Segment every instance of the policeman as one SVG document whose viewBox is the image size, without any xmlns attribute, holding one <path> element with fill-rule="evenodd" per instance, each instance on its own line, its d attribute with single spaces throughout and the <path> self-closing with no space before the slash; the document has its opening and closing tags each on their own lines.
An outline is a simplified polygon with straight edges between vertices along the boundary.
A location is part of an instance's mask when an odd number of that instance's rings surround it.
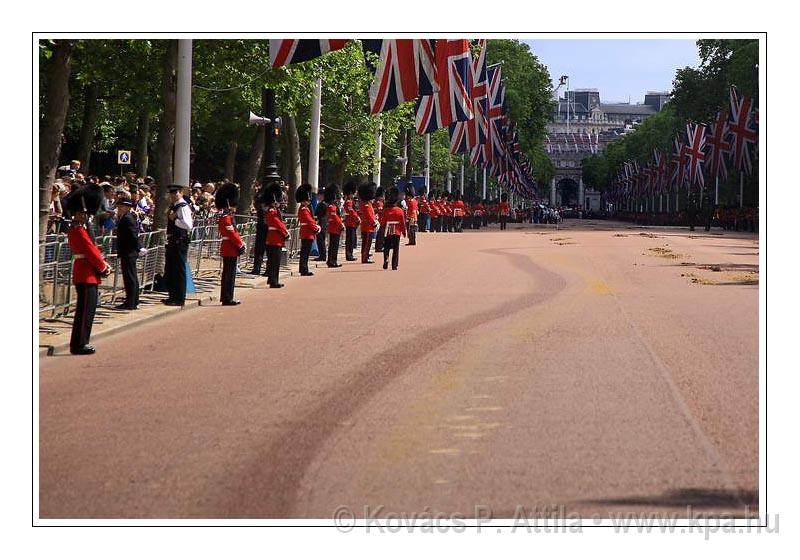
<svg viewBox="0 0 800 560">
<path fill-rule="evenodd" d="M 238 185 L 228 182 L 221 186 L 215 194 L 215 206 L 220 212 L 218 223 L 218 229 L 221 240 L 220 249 L 223 265 L 221 278 L 220 299 L 222 306 L 228 306 L 239 305 L 241 301 L 234 299 L 234 290 L 238 257 L 245 252 L 246 247 L 241 237 L 234 227 L 233 218 L 238 202 Z"/>
<path fill-rule="evenodd" d="M 98 213 L 103 195 L 102 190 L 98 185 L 88 185 L 72 192 L 64 201 L 64 205 L 73 216 L 72 226 L 68 233 L 68 243 L 74 259 L 72 273 L 72 280 L 77 295 L 77 299 L 70 342 L 70 354 L 84 355 L 95 353 L 95 348 L 89 345 L 93 321 L 98 301 L 98 286 L 102 280 L 110 275 L 111 269 L 90 237 L 87 228 L 90 217 Z"/>
<path fill-rule="evenodd" d="M 138 235 L 138 225 L 135 213 L 131 211 L 135 203 L 127 193 L 121 193 L 117 199 L 116 208 L 118 219 L 116 231 L 117 241 L 117 253 L 120 265 L 125 293 L 125 300 L 114 308 L 118 310 L 133 310 L 138 309 L 139 297 L 139 285 L 137 271 L 137 260 L 140 253 L 147 252 L 140 247 Z"/>
<path fill-rule="evenodd" d="M 161 301 L 166 305 L 173 306 L 181 306 L 185 305 L 186 287 L 186 277 L 188 250 L 193 222 L 190 210 L 187 203 L 183 197 L 183 188 L 179 185 L 169 185 L 168 190 L 171 204 L 168 211 L 166 232 L 167 240 L 165 259 L 165 276 L 169 293 L 169 297 Z"/>
</svg>

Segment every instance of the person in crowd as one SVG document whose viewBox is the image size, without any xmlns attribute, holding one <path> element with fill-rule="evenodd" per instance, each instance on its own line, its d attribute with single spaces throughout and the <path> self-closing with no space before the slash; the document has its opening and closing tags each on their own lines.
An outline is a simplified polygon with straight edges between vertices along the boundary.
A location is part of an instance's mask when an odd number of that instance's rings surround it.
<svg viewBox="0 0 800 560">
<path fill-rule="evenodd" d="M 381 186 L 377 186 L 373 206 L 379 225 L 376 233 L 375 234 L 375 252 L 383 252 L 383 244 L 385 233 L 384 223 L 382 217 L 385 204 L 384 195 L 384 191 Z"/>
<path fill-rule="evenodd" d="M 356 246 L 357 238 L 357 231 L 361 221 L 359 216 L 355 209 L 353 198 L 356 192 L 357 185 L 354 181 L 350 181 L 343 186 L 343 193 L 345 197 L 344 206 L 344 213 L 345 217 L 344 222 L 346 228 L 345 233 L 345 256 L 347 261 L 357 261 L 353 254 Z"/>
<path fill-rule="evenodd" d="M 375 262 L 370 257 L 370 251 L 372 244 L 372 235 L 376 230 L 379 224 L 371 202 L 375 198 L 376 185 L 373 181 L 359 185 L 358 190 L 360 205 L 361 237 L 362 242 L 361 253 L 361 264 L 370 264 Z"/>
<path fill-rule="evenodd" d="M 299 204 L 298 213 L 298 221 L 300 228 L 301 249 L 299 263 L 299 271 L 301 276 L 312 276 L 315 274 L 308 269 L 308 262 L 313 243 L 321 229 L 312 215 L 310 207 L 310 202 L 312 194 L 312 187 L 308 184 L 302 184 L 295 190 L 295 200 Z"/>
<path fill-rule="evenodd" d="M 385 201 L 386 207 L 383 212 L 383 216 L 385 227 L 385 239 L 383 252 L 384 258 L 383 267 L 384 271 L 388 268 L 389 256 L 392 251 L 392 270 L 397 270 L 399 263 L 399 248 L 401 235 L 406 238 L 407 232 L 405 216 L 402 210 L 398 205 L 399 201 L 399 189 L 392 187 L 388 189 Z"/>
<path fill-rule="evenodd" d="M 500 225 L 500 230 L 506 230 L 510 211 L 508 201 L 508 193 L 502 193 L 498 206 L 497 211 L 499 219 Z"/>
<path fill-rule="evenodd" d="M 98 212 L 103 196 L 102 189 L 96 185 L 80 187 L 65 199 L 65 205 L 73 216 L 72 225 L 68 233 L 68 243 L 73 256 L 72 280 L 77 296 L 70 343 L 70 354 L 84 355 L 95 353 L 95 348 L 89 344 L 93 322 L 98 301 L 98 286 L 111 272 L 111 268 L 93 241 L 87 230 L 87 224 Z"/>
<path fill-rule="evenodd" d="M 339 195 L 339 187 L 334 183 L 325 188 L 324 193 L 326 205 L 327 223 L 327 232 L 329 236 L 329 240 L 327 258 L 327 266 L 330 268 L 337 268 L 342 266 L 338 261 L 338 253 L 341 233 L 346 229 L 339 213 L 339 208 L 337 202 Z"/>
<path fill-rule="evenodd" d="M 320 230 L 316 237 L 318 252 L 318 256 L 314 261 L 327 262 L 326 238 L 328 218 L 327 213 L 327 203 L 325 197 L 325 188 L 321 186 L 316 196 L 317 196 L 317 204 L 314 210 L 314 215 Z"/>
<path fill-rule="evenodd" d="M 223 306 L 232 306 L 239 305 L 241 301 L 234 299 L 234 291 L 238 258 L 245 252 L 246 247 L 241 237 L 235 228 L 233 219 L 238 203 L 238 185 L 228 182 L 218 189 L 215 194 L 215 205 L 219 211 L 218 230 L 221 239 L 220 252 L 223 262 L 220 291 L 220 301 Z"/>
<path fill-rule="evenodd" d="M 281 252 L 286 242 L 290 237 L 289 231 L 281 218 L 279 209 L 283 199 L 283 193 L 280 182 L 271 182 L 266 187 L 261 203 L 265 205 L 267 231 L 266 240 L 267 274 L 269 288 L 281 288 L 285 286 L 279 282 Z"/>
<path fill-rule="evenodd" d="M 181 306 L 185 305 L 186 289 L 186 277 L 188 250 L 193 221 L 189 207 L 183 196 L 183 188 L 179 185 L 169 185 L 168 189 L 170 204 L 167 214 L 167 226 L 166 230 L 167 240 L 165 258 L 165 275 L 169 296 L 161 302 L 170 306 Z"/>
<path fill-rule="evenodd" d="M 420 194 L 418 203 L 419 207 L 418 225 L 419 225 L 418 231 L 423 232 L 429 232 L 430 212 L 430 205 L 425 192 L 424 191 Z"/>
<path fill-rule="evenodd" d="M 271 205 L 267 200 L 267 185 L 265 183 L 257 192 L 254 201 L 256 209 L 256 228 L 253 252 L 254 263 L 251 272 L 252 275 L 260 275 L 266 246 L 267 229 L 266 218 L 266 209 Z"/>
<path fill-rule="evenodd" d="M 419 210 L 419 203 L 415 197 L 414 188 L 412 183 L 408 183 L 405 188 L 406 195 L 405 199 L 407 207 L 406 214 L 407 214 L 408 232 L 408 241 L 407 245 L 416 245 L 416 233 L 418 228 Z"/>
<path fill-rule="evenodd" d="M 103 195 L 101 202 L 100 213 L 98 216 L 100 220 L 100 235 L 110 234 L 114 227 L 114 217 L 116 213 L 114 205 L 116 195 L 114 186 L 107 182 L 103 182 L 99 185 L 102 187 Z M 94 185 L 96 178 L 92 177 L 91 181 Z"/>
<path fill-rule="evenodd" d="M 136 213 L 132 211 L 135 203 L 127 193 L 122 193 L 117 199 L 116 211 L 118 219 L 116 231 L 117 239 L 117 251 L 125 294 L 125 300 L 114 308 L 120 310 L 133 310 L 138 309 L 139 299 L 139 285 L 137 271 L 137 260 L 142 250 L 139 243 L 139 226 Z"/>
</svg>

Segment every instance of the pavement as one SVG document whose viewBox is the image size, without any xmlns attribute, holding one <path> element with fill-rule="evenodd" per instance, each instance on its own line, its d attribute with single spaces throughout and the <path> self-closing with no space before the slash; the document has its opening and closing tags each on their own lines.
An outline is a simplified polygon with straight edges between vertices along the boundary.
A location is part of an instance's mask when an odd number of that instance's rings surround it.
<svg viewBox="0 0 800 560">
<path fill-rule="evenodd" d="M 420 234 L 417 247 L 402 247 L 398 272 L 352 262 L 339 269 L 319 268 L 315 278 L 290 278 L 282 290 L 236 289 L 241 306 L 199 305 L 109 334 L 97 342 L 98 353 L 91 356 L 56 355 L 39 360 L 39 515 L 43 518 L 298 518 L 329 519 L 338 508 L 348 508 L 358 518 L 416 512 L 507 518 L 520 511 L 588 516 L 638 512 L 753 513 L 758 509 L 758 282 L 759 236 L 721 231 L 703 232 L 584 220 L 558 227 L 510 224 L 506 232 L 493 228 L 456 234 Z"/>
</svg>

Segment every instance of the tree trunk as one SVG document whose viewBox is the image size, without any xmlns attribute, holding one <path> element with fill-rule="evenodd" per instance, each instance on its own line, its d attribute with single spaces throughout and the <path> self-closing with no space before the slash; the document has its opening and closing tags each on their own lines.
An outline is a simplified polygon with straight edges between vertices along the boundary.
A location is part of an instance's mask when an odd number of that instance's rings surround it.
<svg viewBox="0 0 800 560">
<path fill-rule="evenodd" d="M 169 40 L 164 58 L 162 80 L 162 97 L 163 111 L 160 126 L 157 152 L 158 156 L 157 179 L 156 200 L 154 201 L 156 206 L 154 219 L 155 227 L 159 229 L 166 227 L 166 211 L 170 204 L 167 188 L 173 181 L 173 159 L 176 119 L 176 98 L 178 47 L 178 40 Z"/>
<path fill-rule="evenodd" d="M 228 143 L 228 148 L 225 166 L 225 179 L 232 182 L 234 181 L 235 165 L 238 148 L 238 139 L 233 139 Z"/>
<path fill-rule="evenodd" d="M 285 136 L 286 164 L 286 181 L 289 185 L 289 204 L 287 210 L 290 215 L 294 215 L 297 210 L 297 204 L 294 195 L 294 189 L 302 183 L 302 167 L 300 151 L 300 142 L 295 120 L 294 116 L 288 115 L 283 118 L 286 132 Z"/>
<path fill-rule="evenodd" d="M 408 183 L 411 179 L 412 171 L 412 163 L 413 147 L 412 138 L 413 138 L 411 130 L 407 129 L 405 132 L 404 142 L 406 143 L 406 157 L 407 157 L 405 178 Z"/>
<path fill-rule="evenodd" d="M 99 82 L 95 82 L 84 86 L 84 109 L 83 118 L 79 135 L 77 158 L 81 163 L 81 171 L 85 174 L 90 174 L 90 159 L 95 136 L 98 113 Z"/>
<path fill-rule="evenodd" d="M 40 240 L 46 236 L 51 190 L 58 164 L 63 130 L 69 103 L 69 78 L 71 70 L 70 63 L 75 41 L 71 40 L 56 40 L 52 58 L 49 62 L 47 79 L 46 100 L 40 128 L 39 151 L 39 231 Z"/>
<path fill-rule="evenodd" d="M 265 126 L 257 127 L 255 138 L 253 142 L 242 179 L 239 200 L 239 207 L 237 210 L 239 214 L 247 214 L 253 201 L 255 184 L 259 181 L 259 173 L 261 166 L 263 157 L 265 140 Z"/>
<path fill-rule="evenodd" d="M 140 109 L 137 133 L 137 147 L 134 158 L 136 161 L 136 172 L 138 177 L 146 177 L 149 163 L 149 144 L 150 126 L 151 116 L 149 106 L 144 106 Z"/>
</svg>

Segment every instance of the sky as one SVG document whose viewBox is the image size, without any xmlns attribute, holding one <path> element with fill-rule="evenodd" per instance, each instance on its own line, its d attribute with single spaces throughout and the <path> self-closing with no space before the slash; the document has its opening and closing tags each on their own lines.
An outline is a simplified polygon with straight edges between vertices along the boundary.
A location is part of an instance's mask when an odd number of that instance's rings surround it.
<svg viewBox="0 0 800 560">
<path fill-rule="evenodd" d="M 569 75 L 570 89 L 595 88 L 599 90 L 602 103 L 622 102 L 643 103 L 646 91 L 670 91 L 676 70 L 685 66 L 698 67 L 700 62 L 694 40 L 672 39 L 607 39 L 603 40 L 557 39 L 523 40 L 529 45 L 532 51 L 549 70 L 555 88 L 561 75 Z"/>
</svg>

